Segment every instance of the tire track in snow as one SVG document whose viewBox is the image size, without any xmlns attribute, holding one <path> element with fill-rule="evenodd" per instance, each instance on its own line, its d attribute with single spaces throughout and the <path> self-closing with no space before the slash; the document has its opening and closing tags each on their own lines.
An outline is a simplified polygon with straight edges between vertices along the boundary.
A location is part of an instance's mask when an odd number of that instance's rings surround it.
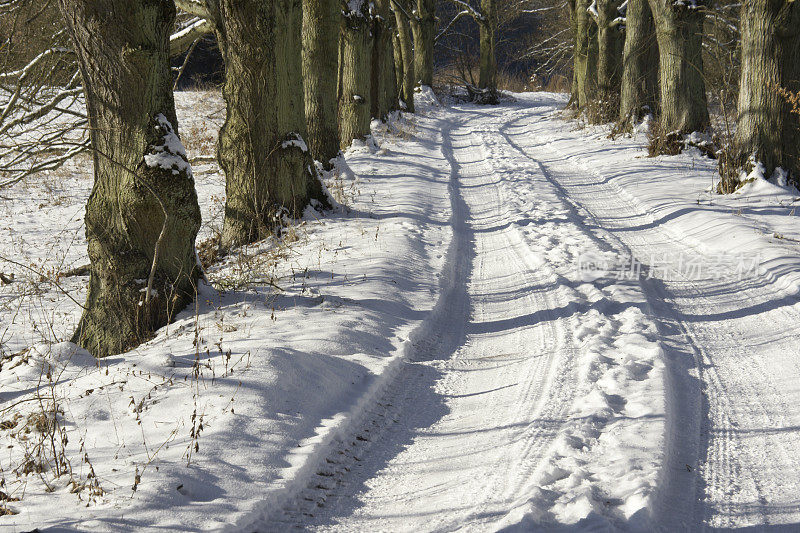
<svg viewBox="0 0 800 533">
<path fill-rule="evenodd" d="M 498 288 L 482 281 L 498 281 L 492 272 L 499 269 L 519 276 L 518 286 L 525 289 L 519 299 L 525 302 L 522 308 L 540 313 L 534 329 L 523 317 L 504 322 L 516 322 L 518 329 L 531 328 L 519 336 L 527 352 L 541 355 L 532 357 L 529 364 L 518 366 L 517 386 L 521 388 L 515 403 L 521 407 L 508 424 L 518 428 L 510 438 L 516 445 L 505 453 L 496 457 L 493 465 L 486 469 L 489 474 L 483 501 L 475 503 L 473 513 L 464 520 L 475 528 L 481 517 L 499 517 L 527 494 L 520 489 L 530 482 L 534 472 L 549 455 L 574 393 L 570 385 L 575 375 L 574 361 L 576 349 L 572 338 L 558 310 L 567 309 L 573 292 L 567 285 L 559 284 L 557 275 L 544 263 L 531 261 L 532 251 L 514 227 L 520 213 L 510 207 L 507 188 L 490 163 L 485 147 L 475 135 L 474 125 L 465 125 L 457 135 L 467 140 L 452 153 L 461 170 L 460 175 L 468 205 L 475 206 L 472 225 L 484 238 L 478 240 L 478 261 L 470 289 L 476 307 L 469 330 L 477 345 L 496 311 L 495 307 L 512 303 L 509 298 L 489 298 Z M 469 357 L 474 350 L 465 350 L 457 353 L 456 360 L 460 362 Z M 546 287 L 550 290 L 535 290 Z"/>
<path fill-rule="evenodd" d="M 658 373 L 658 351 L 632 286 L 584 283 L 574 278 L 574 263 L 580 247 L 599 245 L 547 184 L 538 167 L 527 163 L 516 169 L 532 183 L 511 179 L 510 174 L 524 162 L 490 150 L 480 130 L 486 117 L 462 111 L 443 111 L 439 123 L 442 157 L 449 163 L 453 237 L 448 249 L 439 299 L 431 314 L 414 335 L 408 356 L 380 397 L 343 430 L 308 485 L 290 498 L 282 511 L 266 516 L 252 529 L 272 532 L 286 529 L 424 531 L 513 529 L 571 524 L 587 518 L 589 527 L 626 526 L 634 516 L 640 524 L 655 469 L 647 447 L 638 455 L 618 455 L 631 441 L 629 419 L 643 418 L 640 393 Z"/>
<path fill-rule="evenodd" d="M 397 422 L 364 447 L 366 468 L 355 466 L 345 474 L 325 505 L 334 511 L 318 510 L 319 517 L 301 516 L 302 527 L 316 529 L 448 530 L 460 526 L 475 527 L 502 517 L 509 505 L 503 490 L 511 470 L 515 476 L 525 475 L 516 466 L 515 458 L 525 458 L 534 466 L 539 464 L 524 453 L 531 441 L 537 442 L 541 450 L 546 450 L 554 439 L 561 421 L 555 413 L 517 408 L 545 403 L 562 411 L 568 404 L 562 401 L 544 402 L 537 398 L 548 396 L 548 379 L 558 375 L 561 390 L 569 392 L 568 375 L 559 363 L 568 351 L 546 346 L 557 339 L 553 332 L 555 318 L 546 321 L 543 316 L 533 340 L 523 334 L 518 340 L 524 346 L 538 337 L 540 346 L 531 349 L 535 354 L 527 359 L 512 353 L 494 353 L 492 343 L 479 337 L 497 335 L 492 320 L 476 324 L 474 318 L 467 327 L 469 338 L 447 360 L 447 354 L 424 362 L 434 364 L 442 373 L 435 384 L 435 396 L 402 379 L 395 381 L 397 387 L 415 391 L 398 410 Z M 546 311 L 567 308 L 563 302 L 555 303 L 530 289 L 543 285 L 545 280 L 532 277 L 533 269 L 524 268 L 522 259 L 529 250 L 509 245 L 507 232 L 500 235 L 501 241 L 494 244 L 479 236 L 496 219 L 505 220 L 506 215 L 494 213 L 501 205 L 496 196 L 497 188 L 485 189 L 489 174 L 482 159 L 470 161 L 471 145 L 456 143 L 457 139 L 471 139 L 468 132 L 458 134 L 450 123 L 443 122 L 443 153 L 452 165 L 451 190 L 455 193 L 475 186 L 475 204 L 470 203 L 470 222 L 461 227 L 454 224 L 454 235 L 461 231 L 477 247 L 486 246 L 505 252 L 500 259 L 514 265 L 513 272 L 522 276 L 516 287 L 521 287 L 530 307 Z M 402 442 L 406 417 L 436 401 L 436 396 L 449 398 L 450 406 L 466 402 L 471 398 L 493 395 L 491 399 L 478 399 L 468 408 L 445 414 L 452 417 L 448 424 L 437 422 L 426 428 L 416 423 L 411 458 L 396 458 L 398 440 Z M 493 270 L 486 260 L 488 248 L 474 260 L 468 286 L 472 294 L 484 267 Z M 401 516 L 386 516 L 384 509 L 388 499 L 393 507 L 405 510 Z M 520 362 L 531 362 L 533 368 L 520 375 Z M 500 443 L 508 453 L 490 456 Z M 452 329 L 452 323 L 445 321 L 432 329 Z M 532 434 L 520 434 L 519 427 L 536 429 Z M 479 409 L 496 402 L 504 409 Z M 498 321 L 497 328 L 510 329 L 506 321 Z M 490 380 L 472 378 L 482 373 L 490 375 Z M 455 194 L 454 213 L 461 202 Z M 435 502 L 433 506 L 421 510 L 430 500 Z M 474 329 L 488 329 L 475 335 Z M 407 476 L 402 470 L 415 469 Z M 467 186 L 470 177 L 477 183 Z M 471 435 L 486 435 L 482 440 Z M 520 393 L 504 394 L 518 389 Z M 473 390 L 493 386 L 488 390 Z M 520 448 L 523 453 L 511 453 Z"/>
<path fill-rule="evenodd" d="M 797 345 L 785 332 L 785 324 L 796 324 L 799 318 L 796 307 L 787 303 L 780 287 L 773 286 L 770 278 L 758 280 L 695 280 L 683 279 L 647 283 L 666 338 L 672 349 L 671 364 L 671 446 L 668 455 L 670 475 L 664 481 L 660 517 L 665 529 L 733 527 L 796 523 L 800 514 L 796 493 L 800 463 L 797 447 L 791 444 L 798 434 L 797 387 L 786 388 L 798 380 Z M 568 138 L 556 136 L 547 147 L 529 145 L 529 138 L 543 136 L 534 126 L 551 108 L 516 117 L 516 136 L 523 152 L 542 159 L 566 194 L 593 213 L 594 217 L 616 234 L 645 265 L 649 256 L 686 253 L 704 258 L 703 252 L 682 242 L 680 237 L 656 223 L 657 217 L 608 180 L 578 155 L 565 156 L 557 143 Z M 680 463 L 693 466 L 693 472 L 680 472 Z"/>
<path fill-rule="evenodd" d="M 550 460 L 540 462 L 536 473 L 523 485 L 516 487 L 517 494 L 530 494 L 530 499 L 509 515 L 511 527 L 526 529 L 550 522 L 573 524 L 580 520 L 583 528 L 606 527 L 611 524 L 624 529 L 645 529 L 650 527 L 649 512 L 661 463 L 660 434 L 663 430 L 663 410 L 643 406 L 642 402 L 659 405 L 664 395 L 661 384 L 661 359 L 653 323 L 637 309 L 625 309 L 645 300 L 637 279 L 630 283 L 576 283 L 573 277 L 579 248 L 593 253 L 621 249 L 603 230 L 587 230 L 584 218 L 549 180 L 544 169 L 538 162 L 507 148 L 510 140 L 497 135 L 505 119 L 467 109 L 462 111 L 483 114 L 483 123 L 473 129 L 473 137 L 479 137 L 485 160 L 491 162 L 493 176 L 507 176 L 501 184 L 516 200 L 518 219 L 524 223 L 512 225 L 529 248 L 528 256 L 535 254 L 543 241 L 547 257 L 562 269 L 562 275 L 551 269 L 559 288 L 577 287 L 572 292 L 574 314 L 569 326 L 583 346 L 578 360 L 581 370 L 576 378 L 571 376 L 575 399 L 567 415 L 567 422 Z M 655 440 L 642 448 L 638 442 L 641 438 Z M 618 468 L 619 462 L 626 462 L 626 467 Z"/>
<path fill-rule="evenodd" d="M 440 294 L 430 314 L 410 336 L 401 366 L 379 397 L 355 420 L 342 429 L 335 445 L 317 468 L 317 473 L 305 487 L 288 497 L 284 509 L 264 517 L 246 529 L 254 531 L 282 531 L 290 527 L 307 529 L 314 524 L 323 525 L 331 513 L 325 508 L 331 508 L 341 514 L 353 512 L 358 506 L 355 495 L 372 476 L 411 442 L 417 430 L 432 425 L 446 414 L 446 409 L 432 388 L 442 375 L 436 363 L 451 356 L 464 341 L 464 330 L 470 311 L 466 288 L 474 254 L 473 236 L 467 224 L 468 210 L 460 193 L 456 170 L 450 161 L 449 182 L 452 238 L 447 250 L 444 266 L 440 276 Z"/>
<path fill-rule="evenodd" d="M 666 424 L 667 448 L 665 452 L 665 463 L 653 511 L 653 522 L 666 531 L 690 528 L 693 523 L 692 512 L 687 510 L 694 504 L 696 491 L 694 477 L 688 469 L 698 465 L 701 445 L 698 413 L 701 407 L 699 384 L 691 372 L 697 369 L 696 361 L 702 350 L 681 322 L 669 319 L 673 314 L 665 309 L 663 289 L 651 279 L 646 286 L 646 294 L 654 316 L 658 318 L 661 341 L 667 352 L 667 365 L 670 371 L 666 377 L 668 419 Z M 572 190 L 564 188 L 563 183 L 571 178 L 571 174 L 560 172 L 549 163 L 554 153 L 546 157 L 540 152 L 542 145 L 526 149 L 525 140 L 530 133 L 526 132 L 516 134 L 506 133 L 510 144 L 521 153 L 540 164 L 547 178 L 574 207 L 575 212 L 593 222 L 595 227 L 601 227 L 602 221 L 595 214 L 573 199 L 577 197 Z M 633 254 L 627 244 L 611 235 L 620 250 Z M 598 194 L 595 188 L 587 187 L 585 193 Z M 517 116 L 508 123 L 522 122 L 521 118 Z M 540 157 L 531 157 L 530 152 L 538 153 Z"/>
</svg>

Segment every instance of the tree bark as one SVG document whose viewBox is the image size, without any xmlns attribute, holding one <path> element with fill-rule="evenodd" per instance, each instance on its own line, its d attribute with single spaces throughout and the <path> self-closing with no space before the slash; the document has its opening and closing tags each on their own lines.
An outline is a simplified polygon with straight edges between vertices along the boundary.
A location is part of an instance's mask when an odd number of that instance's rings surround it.
<svg viewBox="0 0 800 533">
<path fill-rule="evenodd" d="M 654 36 L 655 28 L 651 11 L 647 0 L 628 0 L 626 12 L 625 37 L 622 72 L 619 121 L 624 125 L 630 125 L 642 119 L 647 112 L 654 113 L 657 99 L 658 69 L 658 50 Z"/>
<path fill-rule="evenodd" d="M 337 89 L 338 53 L 340 27 L 340 5 L 334 0 L 303 0 L 302 58 L 306 121 L 308 134 L 306 139 L 313 158 L 321 162 L 326 169 L 331 169 L 331 159 L 338 155 L 340 147 L 338 126 Z"/>
<path fill-rule="evenodd" d="M 603 123 L 615 120 L 619 112 L 619 101 L 623 44 L 624 37 L 615 21 L 620 15 L 618 9 L 620 5 L 620 0 L 596 0 L 597 15 L 595 21 L 597 25 L 598 57 L 597 62 L 597 92 L 598 96 L 597 111 L 594 115 L 594 122 Z"/>
<path fill-rule="evenodd" d="M 405 76 L 404 71 L 403 56 L 400 42 L 399 33 L 400 30 L 398 25 L 393 33 L 392 38 L 393 42 L 394 66 L 394 70 L 397 95 L 397 105 L 399 109 L 405 106 L 404 100 L 404 82 Z M 392 16 L 396 17 L 394 11 Z"/>
<path fill-rule="evenodd" d="M 800 5 L 784 0 L 753 0 L 742 4 L 741 18 L 742 66 L 739 88 L 738 115 L 732 158 L 720 160 L 723 173 L 722 192 L 730 192 L 735 188 L 740 170 L 749 173 L 755 163 L 762 163 L 767 178 L 779 167 L 796 179 L 800 178 L 800 115 L 792 112 L 791 106 L 781 92 L 781 88 L 796 92 L 800 90 Z M 730 165 L 728 169 L 723 168 L 725 163 Z"/>
<path fill-rule="evenodd" d="M 85 222 L 91 270 L 86 306 L 73 340 L 98 357 L 124 352 L 148 338 L 155 329 L 165 324 L 196 295 L 195 284 L 200 272 L 193 245 L 200 225 L 200 213 L 191 170 L 177 135 L 177 122 L 172 92 L 172 76 L 169 60 L 169 38 L 176 10 L 171 0 L 132 0 L 120 3 L 114 0 L 60 0 L 59 4 L 74 43 L 82 74 L 93 150 L 94 184 L 87 204 Z"/>
<path fill-rule="evenodd" d="M 408 112 L 414 112 L 414 87 L 416 82 L 414 52 L 411 34 L 411 25 L 406 13 L 410 13 L 410 6 L 408 1 L 401 0 L 397 0 L 403 9 L 394 6 L 395 19 L 397 24 L 397 37 L 399 46 L 397 47 L 402 61 L 402 81 L 400 95 L 405 107 Z"/>
<path fill-rule="evenodd" d="M 384 119 L 389 112 L 397 109 L 397 88 L 394 67 L 394 54 L 393 35 L 395 31 L 394 24 L 394 17 L 390 9 L 390 0 L 376 0 L 377 15 L 373 20 L 373 39 L 371 97 L 371 114 L 373 118 Z"/>
<path fill-rule="evenodd" d="M 574 109 L 578 108 L 578 85 L 576 63 L 577 55 L 574 55 L 573 66 L 573 72 L 572 81 L 570 89 L 570 98 L 566 107 Z M 577 27 L 576 4 L 576 0 L 568 0 L 567 5 L 569 10 L 571 27 L 573 38 L 573 42 L 577 43 Z"/>
<path fill-rule="evenodd" d="M 577 102 L 579 111 L 585 109 L 589 102 L 595 98 L 596 91 L 597 45 L 597 29 L 588 12 L 590 0 L 576 0 L 575 27 L 576 38 L 574 54 L 574 80 L 577 87 Z"/>
<path fill-rule="evenodd" d="M 649 0 L 655 23 L 659 52 L 660 107 L 659 131 L 661 136 L 675 135 L 707 130 L 709 126 L 709 118 L 703 68 L 702 47 L 703 36 L 704 6 L 693 8 L 691 4 L 678 5 L 672 0 Z"/>
<path fill-rule="evenodd" d="M 498 20 L 495 0 L 481 0 L 481 13 L 484 19 L 479 22 L 480 54 L 479 83 L 479 88 L 494 92 L 497 90 L 497 66 L 495 50 L 495 43 Z"/>
<path fill-rule="evenodd" d="M 221 245 L 223 249 L 256 241 L 280 229 L 283 215 L 299 216 L 313 200 L 326 203 L 311 157 L 304 140 L 306 132 L 301 59 L 301 37 L 302 13 L 301 0 L 206 0 L 215 25 L 225 65 L 225 81 L 223 93 L 227 106 L 227 117 L 219 135 L 218 158 L 226 176 L 226 202 Z"/>
<path fill-rule="evenodd" d="M 373 42 L 371 31 L 371 18 L 367 1 L 362 0 L 355 11 L 344 12 L 344 22 L 342 29 L 341 88 L 339 107 L 339 125 L 341 148 L 345 149 L 356 139 L 362 139 L 370 134 L 371 102 L 371 61 Z"/>
<path fill-rule="evenodd" d="M 436 25 L 435 12 L 435 0 L 416 0 L 416 20 L 412 22 L 412 29 L 414 41 L 414 56 L 416 80 L 420 85 L 424 85 L 431 86 L 433 82 L 433 72 L 434 60 L 433 56 L 434 48 L 434 37 Z"/>
</svg>

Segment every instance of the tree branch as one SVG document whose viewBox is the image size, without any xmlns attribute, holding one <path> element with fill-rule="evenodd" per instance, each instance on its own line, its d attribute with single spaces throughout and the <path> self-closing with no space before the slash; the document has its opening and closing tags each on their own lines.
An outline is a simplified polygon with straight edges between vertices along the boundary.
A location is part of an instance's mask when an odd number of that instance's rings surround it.
<svg viewBox="0 0 800 533">
<path fill-rule="evenodd" d="M 191 47 L 194 42 L 205 35 L 213 32 L 213 26 L 207 19 L 199 19 L 182 30 L 170 36 L 170 56 L 173 57 L 180 55 Z"/>
<path fill-rule="evenodd" d="M 467 2 L 463 0 L 449 0 L 453 3 L 463 8 L 477 22 L 482 23 L 486 22 L 484 15 L 479 11 L 473 7 Z"/>
<path fill-rule="evenodd" d="M 447 31 L 460 19 L 464 16 L 471 15 L 468 11 L 465 10 L 458 13 L 440 32 L 434 39 L 434 43 L 438 42 L 441 37 L 444 36 Z"/>
<path fill-rule="evenodd" d="M 181 10 L 203 19 L 207 19 L 210 18 L 210 14 L 205 4 L 202 0 L 175 0 L 175 5 Z"/>
</svg>

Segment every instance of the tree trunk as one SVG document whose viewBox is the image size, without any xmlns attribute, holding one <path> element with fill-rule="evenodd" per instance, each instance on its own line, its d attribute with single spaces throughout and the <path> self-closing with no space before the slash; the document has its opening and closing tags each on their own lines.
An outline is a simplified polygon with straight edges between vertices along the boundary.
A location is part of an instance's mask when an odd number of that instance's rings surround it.
<svg viewBox="0 0 800 533">
<path fill-rule="evenodd" d="M 414 87 L 416 81 L 414 67 L 415 63 L 414 58 L 414 52 L 411 35 L 411 25 L 409 20 L 403 11 L 408 12 L 410 7 L 409 2 L 402 0 L 398 0 L 404 10 L 394 7 L 395 19 L 397 24 L 398 48 L 402 62 L 402 84 L 400 87 L 401 98 L 408 112 L 414 112 Z"/>
<path fill-rule="evenodd" d="M 573 60 L 573 75 L 570 90 L 570 98 L 566 107 L 576 109 L 578 105 L 578 94 L 577 71 L 575 67 L 576 62 Z M 571 29 L 573 37 L 573 42 L 577 42 L 577 29 L 576 4 L 576 0 L 568 0 L 567 4 L 569 9 L 570 17 Z"/>
<path fill-rule="evenodd" d="M 497 28 L 497 13 L 495 0 L 481 0 L 481 10 L 484 20 L 479 22 L 480 54 L 479 88 L 494 92 L 497 90 L 497 67 L 495 49 L 495 39 Z"/>
<path fill-rule="evenodd" d="M 339 104 L 339 114 L 340 142 L 343 149 L 348 147 L 354 139 L 362 139 L 370 134 L 371 102 L 371 59 L 373 43 L 371 32 L 371 19 L 367 2 L 362 0 L 355 11 L 345 12 L 342 35 L 341 92 Z"/>
<path fill-rule="evenodd" d="M 621 124 L 630 125 L 642 119 L 647 112 L 654 113 L 657 98 L 658 70 L 658 50 L 654 35 L 655 29 L 652 14 L 647 0 L 628 0 L 626 12 L 625 37 L 621 86 L 620 109 L 619 119 Z"/>
<path fill-rule="evenodd" d="M 89 288 L 84 314 L 72 339 L 98 357 L 124 352 L 147 338 L 155 329 L 164 325 L 195 296 L 195 284 L 200 272 L 193 244 L 200 225 L 200 213 L 191 170 L 177 135 L 177 123 L 172 92 L 172 76 L 169 59 L 169 37 L 175 16 L 175 7 L 171 0 L 132 0 L 120 3 L 114 0 L 60 0 L 59 4 L 72 37 L 82 73 L 93 151 L 94 185 L 87 204 L 85 222 L 91 268 Z"/>
<path fill-rule="evenodd" d="M 620 5 L 619 0 L 596 0 L 597 13 L 596 17 L 598 46 L 597 75 L 598 108 L 593 118 L 596 123 L 605 123 L 615 120 L 619 112 L 619 101 L 623 44 L 623 35 L 615 21 L 620 15 L 618 9 Z"/>
<path fill-rule="evenodd" d="M 575 15 L 576 38 L 574 54 L 574 66 L 575 72 L 574 79 L 577 86 L 578 106 L 579 111 L 585 109 L 589 102 L 593 100 L 596 94 L 597 43 L 597 29 L 587 10 L 590 4 L 590 0 L 577 0 Z"/>
<path fill-rule="evenodd" d="M 306 139 L 313 158 L 321 162 L 328 170 L 331 166 L 330 160 L 338 155 L 340 147 L 338 125 L 337 94 L 337 82 L 340 6 L 335 0 L 303 0 L 302 58 L 306 121 L 308 133 Z"/>
<path fill-rule="evenodd" d="M 434 37 L 436 25 L 435 12 L 435 0 L 416 0 L 416 21 L 412 23 L 412 28 L 414 40 L 414 56 L 416 80 L 421 85 L 431 86 L 433 82 L 433 72 L 434 60 L 433 56 L 434 48 Z"/>
<path fill-rule="evenodd" d="M 389 6 L 390 0 L 376 0 L 377 16 L 373 20 L 373 37 L 371 99 L 371 114 L 373 118 L 384 119 L 389 112 L 397 108 L 397 88 L 394 69 L 394 56 L 393 35 L 395 31 L 393 16 Z"/>
<path fill-rule="evenodd" d="M 670 0 L 649 0 L 655 23 L 659 51 L 660 109 L 659 132 L 662 137 L 707 130 L 709 126 L 709 118 L 705 88 L 702 52 L 704 5 L 694 8 L 687 4 L 679 5 Z"/>
<path fill-rule="evenodd" d="M 800 177 L 800 115 L 793 113 L 790 105 L 779 91 L 780 87 L 796 92 L 800 89 L 800 5 L 784 0 L 753 0 L 742 4 L 741 18 L 742 66 L 739 88 L 738 115 L 733 152 L 729 159 L 723 158 L 721 162 L 723 192 L 730 192 L 736 187 L 739 171 L 750 172 L 757 163 L 764 165 L 765 177 L 770 177 L 777 168 L 781 168 L 796 179 Z"/>
<path fill-rule="evenodd" d="M 401 107 L 406 104 L 402 103 L 403 98 L 403 86 L 405 77 L 404 72 L 403 58 L 399 35 L 399 28 L 395 28 L 392 36 L 393 44 L 395 84 L 397 93 L 397 100 L 396 104 Z M 396 16 L 394 13 L 392 16 Z"/>
<path fill-rule="evenodd" d="M 220 133 L 218 148 L 219 159 L 226 176 L 226 203 L 221 246 L 225 249 L 258 240 L 280 228 L 282 215 L 299 216 L 311 201 L 326 202 L 310 155 L 304 141 L 306 133 L 301 60 L 301 38 L 302 12 L 300 0 L 208 0 L 211 12 L 216 12 L 215 25 L 225 64 L 225 82 L 223 93 L 227 106 L 227 117 Z"/>
</svg>

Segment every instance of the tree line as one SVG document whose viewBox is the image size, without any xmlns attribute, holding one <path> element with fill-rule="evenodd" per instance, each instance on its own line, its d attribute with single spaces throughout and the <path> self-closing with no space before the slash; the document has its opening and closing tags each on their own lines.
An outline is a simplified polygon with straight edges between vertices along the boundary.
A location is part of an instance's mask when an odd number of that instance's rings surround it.
<svg viewBox="0 0 800 533">
<path fill-rule="evenodd" d="M 703 53 L 708 33 L 704 28 L 707 17 L 714 17 L 728 3 L 694 0 L 570 0 L 574 40 L 573 79 L 570 105 L 588 116 L 594 123 L 617 122 L 622 130 L 651 113 L 657 117 L 651 136 L 651 154 L 679 152 L 687 141 L 686 136 L 694 132 L 709 132 L 711 128 Z M 780 179 L 800 181 L 800 108 L 797 97 L 800 92 L 800 6 L 793 0 L 752 0 L 740 4 L 737 30 L 741 37 L 727 45 L 738 57 L 739 67 L 737 112 L 735 124 L 729 126 L 732 138 L 718 152 L 720 176 L 719 192 L 733 192 L 740 183 L 740 178 L 761 164 L 766 178 L 777 174 Z"/>
<path fill-rule="evenodd" d="M 56 129 L 32 128 L 43 133 L 0 149 L 0 158 L 12 162 L 10 182 L 24 178 L 31 170 L 12 168 L 23 160 L 35 161 L 34 170 L 55 168 L 80 150 L 90 150 L 94 165 L 94 184 L 86 209 L 86 233 L 91 264 L 88 296 L 73 340 L 99 357 L 125 351 L 148 337 L 195 297 L 201 271 L 194 248 L 201 217 L 190 166 L 179 139 L 174 100 L 175 74 L 169 62 L 211 32 L 223 56 L 226 118 L 219 135 L 217 157 L 226 180 L 226 203 L 219 247 L 223 251 L 280 232 L 284 215 L 297 216 L 309 205 L 324 207 L 327 203 L 314 161 L 329 169 L 342 148 L 369 134 L 371 119 L 384 119 L 395 110 L 414 111 L 414 88 L 434 82 L 434 44 L 462 19 L 473 19 L 479 30 L 478 82 L 467 86 L 475 101 L 496 101 L 498 19 L 511 11 L 552 16 L 554 35 L 542 40 L 557 59 L 541 61 L 548 69 L 572 55 L 571 106 L 597 123 L 614 122 L 623 130 L 653 112 L 652 153 L 673 153 L 681 149 L 690 133 L 711 129 L 704 52 L 711 35 L 704 27 L 711 18 L 722 26 L 734 24 L 718 14 L 736 7 L 729 1 L 713 7 L 702 0 L 532 0 L 498 5 L 495 0 L 448 0 L 454 9 L 448 22 L 438 21 L 433 0 L 131 0 L 0 0 L 0 31 L 12 35 L 20 20 L 39 29 L 17 42 L 43 41 L 37 54 L 16 53 L 10 37 L 4 46 L 0 71 L 0 135 L 55 114 Z M 793 0 L 757 0 L 740 5 L 735 39 L 724 47 L 735 51 L 740 68 L 735 136 L 720 156 L 721 192 L 735 189 L 740 175 L 762 164 L 767 175 L 778 171 L 793 179 L 799 175 L 800 9 Z M 74 139 L 65 133 L 80 127 L 88 131 L 88 139 Z M 80 98 L 85 98 L 86 113 L 75 111 Z"/>
<path fill-rule="evenodd" d="M 6 93 L 0 127 L 40 130 L 42 116 L 58 124 L 46 152 L 37 151 L 43 140 L 17 154 L 18 142 L 8 152 L 18 158 L 5 169 L 15 183 L 39 168 L 24 170 L 18 162 L 44 159 L 44 169 L 56 168 L 79 150 L 88 150 L 93 160 L 94 184 L 86 206 L 85 227 L 90 263 L 89 289 L 81 318 L 72 340 L 99 357 L 123 352 L 144 341 L 194 298 L 202 271 L 194 248 L 200 224 L 200 212 L 190 164 L 180 141 L 173 93 L 176 82 L 170 59 L 189 50 L 202 36 L 212 33 L 223 58 L 226 118 L 218 136 L 217 159 L 227 181 L 223 228 L 218 246 L 222 252 L 279 233 L 285 216 L 299 217 L 307 206 L 329 207 L 314 161 L 329 169 L 342 149 L 370 134 L 371 119 L 384 119 L 395 110 L 414 111 L 414 87 L 432 84 L 437 23 L 434 0 L 131 0 L 122 3 L 114 0 L 1 0 L 2 30 L 13 37 L 18 26 L 39 26 L 40 53 L 32 54 L 29 40 L 9 37 L 4 60 L 0 89 Z M 480 9 L 455 0 L 481 26 L 481 73 L 478 91 L 495 92 L 495 68 L 492 26 L 494 0 L 482 0 Z M 67 138 L 79 127 L 89 132 L 79 143 Z M 75 110 L 82 95 L 86 113 Z M 183 21 L 175 31 L 178 13 Z"/>
<path fill-rule="evenodd" d="M 413 86 L 432 84 L 435 22 L 432 0 L 378 0 L 374 3 L 360 0 L 154 0 L 61 0 L 57 1 L 77 58 L 84 90 L 95 181 L 86 209 L 85 224 L 91 265 L 88 297 L 73 341 L 100 357 L 125 351 L 145 339 L 196 296 L 196 283 L 202 273 L 194 250 L 200 214 L 191 168 L 178 136 L 170 57 L 209 31 L 214 34 L 225 64 L 223 92 L 227 116 L 218 136 L 217 157 L 226 180 L 226 199 L 220 247 L 223 251 L 279 233 L 284 216 L 299 217 L 307 206 L 329 207 L 314 161 L 328 168 L 341 149 L 369 134 L 371 118 L 383 119 L 397 108 L 413 111 Z M 197 18 L 175 34 L 176 6 Z"/>
</svg>

